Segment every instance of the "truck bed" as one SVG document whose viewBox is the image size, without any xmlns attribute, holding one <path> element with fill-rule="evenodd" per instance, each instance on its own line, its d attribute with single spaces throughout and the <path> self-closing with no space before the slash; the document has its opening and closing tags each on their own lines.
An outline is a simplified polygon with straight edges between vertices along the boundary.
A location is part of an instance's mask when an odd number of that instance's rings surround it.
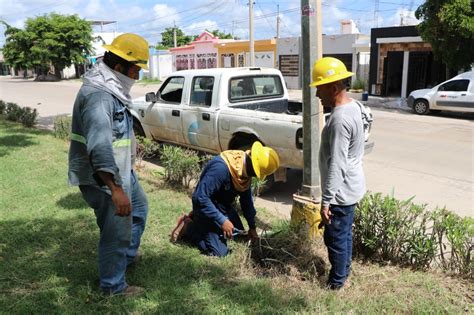
<svg viewBox="0 0 474 315">
<path fill-rule="evenodd" d="M 262 101 L 257 103 L 253 102 L 245 103 L 246 102 L 233 105 L 229 105 L 229 108 L 242 109 L 276 113 L 292 115 L 301 115 L 302 111 L 302 103 L 293 101 L 283 100 L 270 100 L 268 101 Z"/>
</svg>

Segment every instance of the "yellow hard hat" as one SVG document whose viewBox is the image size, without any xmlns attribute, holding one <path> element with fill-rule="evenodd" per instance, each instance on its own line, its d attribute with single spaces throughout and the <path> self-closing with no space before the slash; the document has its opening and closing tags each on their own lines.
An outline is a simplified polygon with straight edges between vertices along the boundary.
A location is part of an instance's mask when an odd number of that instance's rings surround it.
<svg viewBox="0 0 474 315">
<path fill-rule="evenodd" d="M 313 87 L 330 83 L 338 81 L 349 77 L 355 74 L 346 70 L 347 69 L 343 62 L 338 59 L 331 57 L 323 57 L 315 62 L 313 66 L 312 73 L 312 82 L 309 86 Z"/>
<path fill-rule="evenodd" d="M 142 37 L 138 35 L 130 33 L 125 33 L 115 38 L 111 44 L 112 45 L 102 45 L 105 49 L 122 58 L 138 66 L 143 69 L 148 69 L 147 63 L 149 58 L 148 42 Z"/>
<path fill-rule="evenodd" d="M 277 154 L 273 149 L 268 147 L 264 147 L 259 141 L 253 143 L 251 150 L 251 157 L 253 168 L 257 178 L 260 180 L 264 180 L 267 176 L 272 174 L 278 169 L 279 165 L 279 158 Z"/>
</svg>

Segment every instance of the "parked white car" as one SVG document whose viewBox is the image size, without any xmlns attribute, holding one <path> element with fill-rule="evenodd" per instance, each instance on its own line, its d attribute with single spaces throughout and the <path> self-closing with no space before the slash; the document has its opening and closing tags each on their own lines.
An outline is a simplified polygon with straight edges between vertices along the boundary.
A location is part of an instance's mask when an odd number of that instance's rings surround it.
<svg viewBox="0 0 474 315">
<path fill-rule="evenodd" d="M 430 89 L 423 89 L 412 91 L 407 99 L 408 106 L 412 108 L 415 113 L 421 115 L 427 114 L 431 111 L 441 111 L 474 112 L 474 71 L 470 71 L 459 75 Z"/>
</svg>

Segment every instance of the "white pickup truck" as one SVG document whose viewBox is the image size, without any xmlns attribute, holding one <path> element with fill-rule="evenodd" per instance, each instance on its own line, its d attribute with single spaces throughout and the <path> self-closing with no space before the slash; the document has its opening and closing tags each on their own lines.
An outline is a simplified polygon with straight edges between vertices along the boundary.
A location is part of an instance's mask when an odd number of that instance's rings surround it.
<svg viewBox="0 0 474 315">
<path fill-rule="evenodd" d="M 207 69 L 178 71 L 169 76 L 156 93 L 151 92 L 133 101 L 132 112 L 134 119 L 135 134 L 148 137 L 160 142 L 171 143 L 214 154 L 230 149 L 248 148 L 256 140 L 275 149 L 279 153 L 281 168 L 303 169 L 302 102 L 293 102 L 288 100 L 288 93 L 280 70 L 268 68 L 217 68 Z M 279 176 L 279 180 L 285 180 L 283 176 Z M 368 138 L 369 126 L 366 136 Z"/>
</svg>

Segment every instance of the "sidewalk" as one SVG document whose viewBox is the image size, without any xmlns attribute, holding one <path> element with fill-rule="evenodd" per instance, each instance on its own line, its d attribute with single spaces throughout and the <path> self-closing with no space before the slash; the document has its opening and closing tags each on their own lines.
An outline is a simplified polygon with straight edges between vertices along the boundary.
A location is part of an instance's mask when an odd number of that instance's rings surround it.
<svg viewBox="0 0 474 315">
<path fill-rule="evenodd" d="M 394 97 L 389 97 L 369 96 L 367 101 L 362 101 L 362 93 L 354 93 L 348 92 L 349 97 L 353 98 L 360 101 L 366 105 L 372 108 L 377 108 L 392 109 L 404 111 L 411 111 L 406 102 L 406 98 Z M 288 90 L 290 100 L 301 101 L 302 99 L 302 90 Z"/>
</svg>

